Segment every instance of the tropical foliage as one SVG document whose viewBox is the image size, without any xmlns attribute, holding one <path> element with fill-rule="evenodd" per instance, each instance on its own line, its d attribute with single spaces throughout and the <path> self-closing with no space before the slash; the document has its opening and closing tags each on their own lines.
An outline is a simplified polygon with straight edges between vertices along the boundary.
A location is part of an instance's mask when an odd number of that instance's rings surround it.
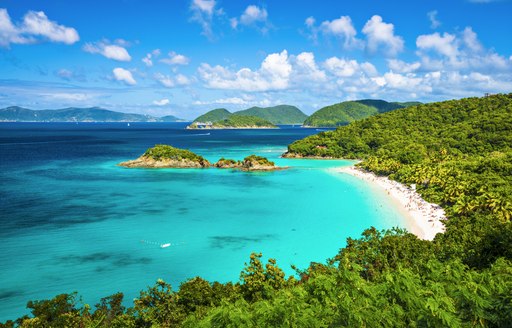
<svg viewBox="0 0 512 328">
<path fill-rule="evenodd" d="M 167 145 L 160 144 L 148 149 L 142 156 L 151 158 L 155 160 L 170 159 L 176 160 L 187 159 L 195 162 L 204 163 L 208 162 L 203 157 L 185 149 L 181 149 L 177 148 Z"/>
<path fill-rule="evenodd" d="M 237 115 L 243 115 L 254 116 L 262 118 L 267 120 L 274 124 L 302 124 L 308 116 L 295 106 L 287 105 L 279 105 L 272 107 L 252 107 L 248 109 L 236 112 L 234 113 Z"/>
<path fill-rule="evenodd" d="M 193 121 L 196 123 L 200 122 L 205 123 L 209 122 L 213 123 L 227 119 L 233 115 L 257 117 L 270 122 L 273 124 L 301 124 L 308 116 L 295 106 L 287 105 L 277 105 L 279 106 L 267 107 L 253 107 L 232 113 L 223 108 L 215 109 L 208 112 L 198 117 Z"/>
<path fill-rule="evenodd" d="M 323 127 L 334 127 L 347 125 L 351 122 L 365 118 L 379 113 L 383 113 L 397 109 L 407 107 L 412 104 L 420 104 L 418 103 L 405 103 L 387 102 L 382 100 L 366 99 L 367 100 L 348 101 L 324 107 L 314 113 L 304 121 L 304 126 Z"/>
<path fill-rule="evenodd" d="M 261 128 L 265 127 L 272 128 L 277 127 L 267 120 L 254 116 L 235 115 L 231 115 L 226 119 L 219 121 L 213 122 L 213 127 L 222 128 L 224 127 L 229 128 L 259 127 Z"/>
<path fill-rule="evenodd" d="M 219 108 L 210 111 L 196 118 L 193 122 L 200 122 L 204 123 L 209 122 L 213 122 L 226 119 L 227 118 L 231 115 L 232 115 L 229 111 L 223 108 Z"/>
</svg>

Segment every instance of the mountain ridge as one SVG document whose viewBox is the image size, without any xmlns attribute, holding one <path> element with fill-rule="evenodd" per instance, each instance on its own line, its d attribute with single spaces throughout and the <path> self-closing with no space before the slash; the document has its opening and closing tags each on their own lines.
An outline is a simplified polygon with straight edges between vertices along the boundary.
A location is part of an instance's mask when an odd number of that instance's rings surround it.
<svg viewBox="0 0 512 328">
<path fill-rule="evenodd" d="M 18 106 L 12 106 L 0 109 L 0 122 L 178 122 L 183 120 L 171 115 L 160 117 L 155 117 L 150 115 L 142 114 L 126 113 L 109 110 L 98 107 L 88 107 L 84 108 L 72 107 L 57 109 L 52 109 L 34 110 L 25 108 Z"/>
</svg>

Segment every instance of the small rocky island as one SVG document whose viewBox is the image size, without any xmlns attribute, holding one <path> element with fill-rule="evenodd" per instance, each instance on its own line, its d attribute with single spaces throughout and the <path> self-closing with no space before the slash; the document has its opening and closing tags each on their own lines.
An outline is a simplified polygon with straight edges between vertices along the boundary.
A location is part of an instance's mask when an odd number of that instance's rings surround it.
<svg viewBox="0 0 512 328">
<path fill-rule="evenodd" d="M 274 162 L 268 160 L 267 158 L 255 155 L 252 155 L 245 157 L 243 161 L 236 161 L 232 159 L 226 159 L 222 158 L 213 165 L 218 168 L 222 168 L 239 169 L 245 171 L 270 171 L 286 169 L 286 167 L 280 167 L 276 166 Z"/>
<path fill-rule="evenodd" d="M 117 165 L 129 168 L 207 168 L 211 166 L 210 162 L 201 156 L 194 153 L 188 150 L 176 148 L 169 145 L 156 145 L 150 148 L 142 155 L 139 158 L 120 163 Z M 274 162 L 268 160 L 267 158 L 255 155 L 250 155 L 243 159 L 242 161 L 222 158 L 213 165 L 215 168 L 223 168 L 238 169 L 244 171 L 268 171 L 281 170 L 286 168 L 276 166 Z"/>
<path fill-rule="evenodd" d="M 176 148 L 168 145 L 156 145 L 153 147 L 148 149 L 143 155 L 136 159 L 117 164 L 120 166 L 131 168 L 206 168 L 211 166 L 208 160 L 188 150 Z"/>
</svg>

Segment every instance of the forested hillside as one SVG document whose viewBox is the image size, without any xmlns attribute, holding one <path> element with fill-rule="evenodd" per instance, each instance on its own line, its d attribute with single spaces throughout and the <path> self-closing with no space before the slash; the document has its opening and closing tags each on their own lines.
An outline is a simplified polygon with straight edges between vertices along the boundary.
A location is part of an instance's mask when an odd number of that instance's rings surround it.
<svg viewBox="0 0 512 328">
<path fill-rule="evenodd" d="M 334 127 L 346 125 L 354 121 L 362 119 L 376 114 L 383 113 L 397 109 L 407 107 L 413 104 L 421 104 L 419 103 L 405 103 L 387 102 L 383 100 L 369 99 L 364 99 L 366 100 L 347 101 L 324 107 L 314 113 L 304 121 L 304 126 L 321 127 Z"/>
<path fill-rule="evenodd" d="M 145 327 L 487 327 L 509 327 L 512 320 L 512 199 L 512 94 L 449 101 L 401 109 L 368 118 L 294 143 L 289 146 L 288 156 L 306 157 L 311 156 L 363 159 L 361 167 L 408 184 L 415 183 L 420 193 L 427 199 L 441 204 L 447 211 L 446 233 L 438 235 L 433 241 L 424 241 L 405 231 L 396 229 L 380 232 L 373 228 L 366 229 L 359 239 L 349 239 L 342 249 L 325 263 L 313 263 L 307 268 L 298 268 L 296 277 L 286 277 L 273 258 L 263 263 L 260 254 L 252 254 L 237 283 L 208 282 L 198 277 L 183 282 L 175 292 L 162 279 L 141 293 L 128 310 L 121 305 L 123 295 L 119 293 L 102 299 L 94 308 L 80 303 L 76 295 L 62 294 L 53 299 L 27 303 L 33 316 L 17 320 L 24 327 L 44 326 Z"/>
</svg>

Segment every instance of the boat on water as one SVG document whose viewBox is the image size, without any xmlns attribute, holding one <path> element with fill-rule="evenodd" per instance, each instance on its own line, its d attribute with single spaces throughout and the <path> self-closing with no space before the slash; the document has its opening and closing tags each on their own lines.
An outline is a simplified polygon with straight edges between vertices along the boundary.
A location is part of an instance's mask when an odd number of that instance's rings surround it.
<svg viewBox="0 0 512 328">
<path fill-rule="evenodd" d="M 171 243 L 164 243 L 166 244 L 162 244 L 161 243 L 160 248 L 166 248 L 171 246 Z"/>
</svg>

